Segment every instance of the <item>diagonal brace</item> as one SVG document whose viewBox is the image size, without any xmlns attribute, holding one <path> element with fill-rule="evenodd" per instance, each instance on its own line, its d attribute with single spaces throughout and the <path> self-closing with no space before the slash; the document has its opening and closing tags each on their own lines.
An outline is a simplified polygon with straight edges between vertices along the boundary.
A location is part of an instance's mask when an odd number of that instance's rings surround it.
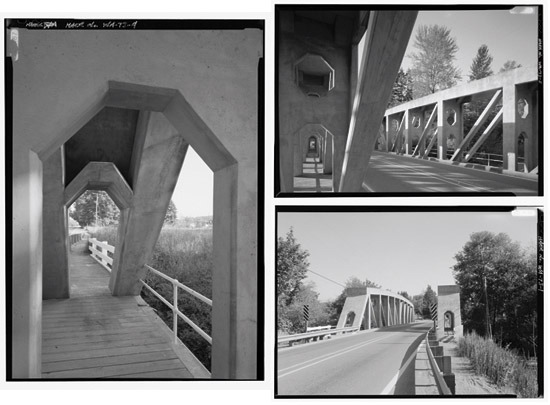
<svg viewBox="0 0 550 405">
<path fill-rule="evenodd" d="M 465 147 L 469 144 L 472 139 L 478 132 L 480 128 L 485 122 L 488 118 L 489 114 L 492 109 L 500 99 L 502 95 L 502 90 L 497 90 L 488 104 L 484 110 L 480 115 L 471 129 L 467 135 L 456 150 L 451 158 L 452 161 L 461 161 L 462 153 Z"/>
<path fill-rule="evenodd" d="M 472 148 L 468 151 L 464 159 L 464 162 L 468 162 L 473 156 L 485 141 L 501 120 L 502 122 L 503 112 L 503 108 L 501 108 L 497 114 L 493 119 L 489 125 L 484 131 L 480 137 L 476 142 Z"/>
<path fill-rule="evenodd" d="M 434 120 L 437 115 L 437 104 L 436 104 L 433 109 L 423 131 L 415 148 L 412 155 L 413 156 L 416 154 L 419 149 L 420 146 L 427 135 L 429 129 L 434 121 Z"/>
</svg>

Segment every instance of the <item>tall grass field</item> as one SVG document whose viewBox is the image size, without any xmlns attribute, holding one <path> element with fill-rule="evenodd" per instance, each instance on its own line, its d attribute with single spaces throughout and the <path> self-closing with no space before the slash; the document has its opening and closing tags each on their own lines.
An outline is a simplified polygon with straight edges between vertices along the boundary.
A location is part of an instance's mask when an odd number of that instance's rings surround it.
<svg viewBox="0 0 550 405">
<path fill-rule="evenodd" d="M 487 376 L 491 382 L 501 387 L 506 386 L 512 388 L 519 397 L 528 398 L 535 398 L 538 396 L 537 375 L 537 371 L 536 367 L 529 366 L 526 360 L 521 356 L 517 355 L 514 351 L 502 347 L 492 341 L 474 333 L 465 335 L 458 340 L 458 355 L 469 358 L 476 373 Z"/>
<path fill-rule="evenodd" d="M 165 227 L 161 232 L 151 259 L 147 264 L 159 271 L 173 278 L 210 299 L 212 298 L 212 229 L 188 229 Z M 211 337 L 211 307 L 180 289 L 178 295 L 178 309 Z M 211 345 L 182 320 L 178 318 L 178 337 L 187 346 L 206 368 L 211 369 Z M 140 295 L 158 314 L 168 326 L 172 329 L 172 311 L 156 297 L 144 287 Z M 168 301 L 173 302 L 173 291 L 172 284 L 148 271 L 144 281 Z M 91 236 L 101 241 L 107 241 L 111 246 L 116 246 L 117 232 L 117 227 L 98 228 Z"/>
</svg>

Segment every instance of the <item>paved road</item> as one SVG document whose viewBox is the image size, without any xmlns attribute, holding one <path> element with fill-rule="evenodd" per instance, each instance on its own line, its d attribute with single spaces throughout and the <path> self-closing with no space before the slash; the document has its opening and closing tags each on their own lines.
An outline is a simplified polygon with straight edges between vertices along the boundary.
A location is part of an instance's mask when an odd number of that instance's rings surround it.
<svg viewBox="0 0 550 405">
<path fill-rule="evenodd" d="M 370 161 L 364 186 L 368 190 L 372 192 L 395 192 L 399 193 L 438 192 L 452 193 L 471 192 L 487 193 L 496 192 L 511 192 L 517 195 L 538 195 L 538 181 L 521 178 L 436 162 L 389 154 L 384 152 L 374 151 Z"/>
<path fill-rule="evenodd" d="M 414 395 L 414 361 L 417 348 L 421 339 L 433 324 L 430 320 L 402 326 L 396 326 L 373 332 L 362 332 L 330 340 L 296 346 L 291 348 L 279 349 L 277 358 L 278 368 L 277 393 L 283 395 Z"/>
</svg>

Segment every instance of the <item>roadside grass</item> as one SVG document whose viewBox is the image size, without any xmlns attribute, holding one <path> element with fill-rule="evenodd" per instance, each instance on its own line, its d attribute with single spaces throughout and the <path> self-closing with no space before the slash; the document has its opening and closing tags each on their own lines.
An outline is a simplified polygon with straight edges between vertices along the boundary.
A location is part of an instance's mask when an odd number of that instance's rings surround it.
<svg viewBox="0 0 550 405">
<path fill-rule="evenodd" d="M 509 386 L 519 397 L 528 398 L 535 398 L 538 396 L 537 375 L 537 369 L 529 366 L 523 357 L 518 355 L 515 351 L 501 347 L 493 341 L 480 336 L 475 333 L 472 333 L 458 339 L 458 355 L 469 358 L 476 373 L 487 376 L 491 382 L 500 387 Z"/>
<path fill-rule="evenodd" d="M 151 258 L 147 264 L 170 277 L 175 279 L 208 298 L 212 299 L 212 229 L 201 229 L 195 230 L 170 227 L 164 227 L 161 232 Z M 180 289 L 178 293 L 178 309 L 211 337 L 211 307 Z M 211 346 L 202 337 L 180 318 L 178 322 L 178 337 L 193 353 L 206 368 L 211 370 Z M 172 310 L 144 287 L 140 293 L 144 300 L 150 305 L 172 330 L 173 318 Z M 169 302 L 173 303 L 173 288 L 171 283 L 148 271 L 145 277 L 144 281 Z M 117 227 L 104 227 L 91 232 L 91 236 L 101 241 L 107 241 L 111 246 L 116 246 L 117 232 Z"/>
</svg>

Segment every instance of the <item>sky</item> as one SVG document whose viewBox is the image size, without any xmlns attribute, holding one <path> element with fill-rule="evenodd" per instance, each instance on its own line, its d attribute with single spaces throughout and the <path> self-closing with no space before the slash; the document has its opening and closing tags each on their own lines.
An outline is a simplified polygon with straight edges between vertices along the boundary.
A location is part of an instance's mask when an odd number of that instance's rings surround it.
<svg viewBox="0 0 550 405">
<path fill-rule="evenodd" d="M 417 18 L 405 55 L 402 66 L 405 70 L 411 66 L 411 61 L 408 55 L 415 51 L 414 40 L 419 25 L 441 25 L 450 29 L 451 35 L 455 40 L 459 48 L 456 56 L 455 65 L 459 67 L 463 78 L 462 82 L 467 82 L 472 61 L 481 45 L 486 44 L 493 59 L 492 68 L 496 74 L 507 60 L 515 60 L 524 67 L 537 66 L 538 30 L 538 17 L 536 12 L 531 14 L 513 14 L 506 10 L 475 11 L 459 10 L 446 10 L 444 11 L 420 11 Z"/>
<path fill-rule="evenodd" d="M 277 236 L 284 236 L 292 226 L 297 242 L 310 253 L 309 260 L 311 270 L 343 285 L 350 277 L 355 276 L 362 280 L 366 278 L 394 292 L 407 291 L 411 296 L 421 293 L 429 284 L 436 292 L 438 285 L 455 284 L 451 268 L 455 262 L 454 257 L 463 247 L 472 233 L 480 231 L 505 232 L 514 240 L 520 242 L 522 246 L 536 248 L 536 216 L 514 216 L 508 212 L 395 212 L 345 213 L 279 212 Z M 344 288 L 308 271 L 306 282 L 313 281 L 321 301 L 337 298 Z"/>
<path fill-rule="evenodd" d="M 178 218 L 188 217 L 205 216 L 212 215 L 213 211 L 213 173 L 210 169 L 191 147 L 189 146 L 172 199 L 176 206 Z"/>
</svg>

